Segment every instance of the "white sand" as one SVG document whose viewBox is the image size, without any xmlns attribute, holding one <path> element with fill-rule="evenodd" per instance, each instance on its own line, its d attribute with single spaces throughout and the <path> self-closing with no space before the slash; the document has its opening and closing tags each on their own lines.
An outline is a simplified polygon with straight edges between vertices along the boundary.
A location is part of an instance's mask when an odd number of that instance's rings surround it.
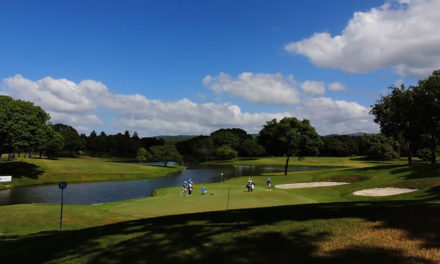
<svg viewBox="0 0 440 264">
<path fill-rule="evenodd" d="M 274 186 L 277 188 L 284 189 L 305 188 L 317 187 L 334 186 L 348 184 L 350 184 L 346 182 L 310 182 L 306 183 L 302 183 L 286 184 L 278 185 Z"/>
<path fill-rule="evenodd" d="M 387 196 L 400 194 L 407 193 L 415 191 L 417 191 L 417 189 L 399 188 L 385 187 L 387 188 L 378 188 L 366 189 L 354 192 L 353 194 L 355 195 L 362 196 Z"/>
</svg>

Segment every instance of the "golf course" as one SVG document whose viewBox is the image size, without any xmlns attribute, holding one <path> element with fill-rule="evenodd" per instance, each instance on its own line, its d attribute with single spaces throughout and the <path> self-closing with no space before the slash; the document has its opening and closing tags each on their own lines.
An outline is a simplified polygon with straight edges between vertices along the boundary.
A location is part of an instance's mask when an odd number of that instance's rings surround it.
<svg viewBox="0 0 440 264">
<path fill-rule="evenodd" d="M 154 197 L 91 205 L 63 205 L 63 231 L 59 232 L 60 204 L 19 204 L 0 207 L 0 259 L 6 263 L 197 263 L 205 262 L 218 263 L 336 263 L 440 263 L 440 166 L 419 162 L 409 167 L 405 160 L 378 162 L 359 157 L 345 158 L 307 157 L 301 160 L 291 159 L 294 166 L 318 166 L 335 167 L 322 170 L 291 171 L 285 176 L 282 172 L 251 176 L 256 186 L 254 192 L 248 192 L 246 188 L 247 177 L 239 177 L 208 184 L 195 183 L 193 195 L 181 196 L 181 185 L 157 190 Z M 33 167 L 38 173 L 34 178 L 23 175 L 15 186 L 63 181 L 125 180 L 140 177 L 159 177 L 183 167 L 143 166 L 145 171 L 140 171 L 137 164 L 100 158 L 82 157 L 78 158 L 62 158 L 58 160 L 22 159 L 14 162 Z M 385 187 L 406 188 L 416 190 L 405 194 L 376 197 L 353 195 L 360 190 Z M 239 159 L 222 163 L 257 165 L 283 165 L 284 158 Z M 326 187 L 282 189 L 276 185 L 311 182 L 343 182 L 348 184 Z M 266 190 L 266 181 L 269 176 L 272 182 L 272 190 Z M 207 187 L 207 194 L 201 195 L 201 186 Z"/>
</svg>

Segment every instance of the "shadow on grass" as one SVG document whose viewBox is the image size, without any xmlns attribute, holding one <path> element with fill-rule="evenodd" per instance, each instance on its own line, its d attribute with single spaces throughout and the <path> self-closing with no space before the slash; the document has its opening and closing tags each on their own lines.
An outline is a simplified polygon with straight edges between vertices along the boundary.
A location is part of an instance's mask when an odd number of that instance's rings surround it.
<svg viewBox="0 0 440 264">
<path fill-rule="evenodd" d="M 16 179 L 19 178 L 25 177 L 33 179 L 38 179 L 38 177 L 42 175 L 44 172 L 39 166 L 33 164 L 20 161 L 13 161 L 9 162 L 0 162 L 0 175 L 6 175 L 11 176 Z"/>
<path fill-rule="evenodd" d="M 28 236 L 0 237 L 0 259 L 6 263 L 82 262 L 89 263 L 323 263 L 395 263 L 408 264 L 419 263 L 430 264 L 435 262 L 431 260 L 406 256 L 404 251 L 389 248 L 352 246 L 332 251 L 326 255 L 317 255 L 318 244 L 332 238 L 332 233 L 300 224 L 315 220 L 322 221 L 357 218 L 372 222 L 379 222 L 377 229 L 387 228 L 404 230 L 407 238 L 423 240 L 422 248 L 440 248 L 440 204 L 418 204 L 411 202 L 386 202 L 382 203 L 343 203 L 285 206 L 265 208 L 249 209 L 170 216 L 124 222 L 103 226 L 73 231 L 53 232 L 44 232 Z"/>
<path fill-rule="evenodd" d="M 425 178 L 440 177 L 440 165 L 438 164 L 415 164 L 412 166 L 403 166 L 399 168 L 396 168 L 390 171 L 393 174 L 406 173 L 405 179 L 414 179 Z"/>
</svg>

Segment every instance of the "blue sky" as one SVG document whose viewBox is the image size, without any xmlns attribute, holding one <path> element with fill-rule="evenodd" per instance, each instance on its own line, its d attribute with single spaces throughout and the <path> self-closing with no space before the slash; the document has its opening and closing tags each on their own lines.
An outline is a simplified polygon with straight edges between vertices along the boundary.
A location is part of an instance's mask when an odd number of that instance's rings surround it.
<svg viewBox="0 0 440 264">
<path fill-rule="evenodd" d="M 348 1 L 103 1 L 40 1 L 0 0 L 0 93 L 34 102 L 51 114 L 53 123 L 59 122 L 75 126 L 80 132 L 89 133 L 93 130 L 115 133 L 127 130 L 136 131 L 142 136 L 166 134 L 206 134 L 223 127 L 240 127 L 250 132 L 257 132 L 267 120 L 289 116 L 309 119 L 320 134 L 363 132 L 378 132 L 378 127 L 368 114 L 369 108 L 390 85 L 402 83 L 413 84 L 419 79 L 426 78 L 431 71 L 439 67 L 440 43 L 435 25 L 439 23 L 439 16 L 434 11 L 439 5 L 439 0 Z"/>
</svg>

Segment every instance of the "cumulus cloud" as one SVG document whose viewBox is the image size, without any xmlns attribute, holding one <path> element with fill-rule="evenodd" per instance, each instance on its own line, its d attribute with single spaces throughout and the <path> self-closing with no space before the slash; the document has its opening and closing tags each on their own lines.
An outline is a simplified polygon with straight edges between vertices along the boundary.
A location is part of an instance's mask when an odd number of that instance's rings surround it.
<svg viewBox="0 0 440 264">
<path fill-rule="evenodd" d="M 326 97 L 321 97 L 317 98 L 309 98 L 300 105 L 290 112 L 292 115 L 302 118 L 309 119 L 314 127 L 316 128 L 321 135 L 325 135 L 334 133 L 339 134 L 344 134 L 356 132 L 363 132 L 374 133 L 379 132 L 378 126 L 373 121 L 373 117 L 369 113 L 369 109 L 355 102 L 349 102 L 342 100 L 336 100 Z"/>
<path fill-rule="evenodd" d="M 279 118 L 288 115 L 287 113 L 252 113 L 242 112 L 239 106 L 227 103 L 221 104 L 207 103 L 201 104 L 195 103 L 185 98 L 177 101 L 166 102 L 159 100 L 150 100 L 139 94 L 119 94 L 111 93 L 103 83 L 91 80 L 85 80 L 77 83 L 63 79 L 55 79 L 48 77 L 34 82 L 19 75 L 13 77 L 4 79 L 5 93 L 15 98 L 31 101 L 45 109 L 51 116 L 51 121 L 55 123 L 59 122 L 71 125 L 82 131 L 87 132 L 99 125 L 103 127 L 116 127 L 120 130 L 127 129 L 136 130 L 140 135 L 179 134 L 192 133 L 190 134 L 209 133 L 219 128 L 230 127 L 241 127 L 251 132 L 257 132 L 268 119 Z M 115 114 L 111 123 L 106 123 L 98 117 L 98 108 L 113 110 Z"/>
<path fill-rule="evenodd" d="M 343 91 L 347 90 L 347 87 L 343 84 L 339 82 L 334 82 L 329 84 L 328 89 L 332 91 Z"/>
<path fill-rule="evenodd" d="M 430 74 L 432 70 L 440 68 L 440 37 L 438 33 L 440 1 L 436 0 L 390 0 L 380 7 L 371 9 L 367 12 L 356 12 L 346 27 L 340 35 L 333 36 L 327 32 L 316 33 L 309 38 L 285 45 L 285 50 L 292 53 L 305 55 L 315 64 L 321 67 L 338 68 L 351 73 L 363 73 L 387 67 L 393 67 L 399 76 L 425 77 Z"/>
<path fill-rule="evenodd" d="M 292 116 L 309 119 L 319 134 L 363 132 L 377 132 L 378 128 L 372 120 L 367 108 L 354 102 L 338 101 L 322 96 L 318 93 L 314 96 L 304 96 L 301 100 L 291 107 L 289 111 L 272 113 L 263 112 L 255 113 L 244 112 L 239 106 L 228 103 L 197 103 L 185 98 L 175 101 L 152 100 L 140 94 L 119 94 L 110 92 L 104 83 L 91 80 L 85 80 L 78 83 L 63 79 L 55 79 L 48 77 L 35 81 L 17 75 L 3 80 L 4 88 L 3 92 L 15 98 L 34 102 L 50 113 L 52 122 L 72 125 L 80 131 L 87 133 L 98 127 L 119 132 L 125 130 L 136 131 L 142 136 L 152 136 L 162 134 L 207 134 L 220 128 L 240 127 L 251 133 L 257 133 L 268 120 L 280 119 L 286 116 Z M 105 116 L 104 112 L 112 112 L 112 117 Z M 279 79 L 284 79 L 281 75 L 277 75 Z"/>
<path fill-rule="evenodd" d="M 306 81 L 302 83 L 301 86 L 305 93 L 312 96 L 319 96 L 324 94 L 325 90 L 324 82 L 316 81 Z"/>
<path fill-rule="evenodd" d="M 271 105 L 287 105 L 299 102 L 299 94 L 297 90 L 294 86 L 294 81 L 291 75 L 286 78 L 284 78 L 282 74 L 262 74 L 264 73 L 257 74 L 245 72 L 234 78 L 227 74 L 221 73 L 216 76 L 207 75 L 203 80 L 203 84 L 217 94 L 221 94 L 225 92 L 233 96 L 243 98 L 250 102 L 255 103 Z"/>
</svg>

